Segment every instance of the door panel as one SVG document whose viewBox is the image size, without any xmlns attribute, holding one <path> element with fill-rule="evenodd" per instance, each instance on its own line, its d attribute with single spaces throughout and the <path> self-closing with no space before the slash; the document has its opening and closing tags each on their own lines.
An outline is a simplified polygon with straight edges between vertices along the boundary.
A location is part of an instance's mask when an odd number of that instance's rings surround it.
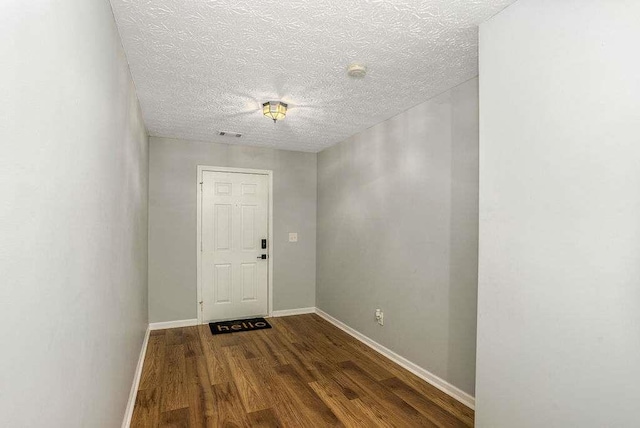
<svg viewBox="0 0 640 428">
<path fill-rule="evenodd" d="M 218 251 L 231 250 L 232 230 L 232 205 L 215 204 L 214 218 L 215 228 L 214 230 L 215 248 Z"/>
<path fill-rule="evenodd" d="M 256 206 L 252 205 L 243 205 L 242 208 L 241 224 L 242 238 L 242 250 L 256 250 L 257 246 L 257 240 L 255 234 L 256 224 Z"/>
<path fill-rule="evenodd" d="M 243 263 L 242 266 L 242 301 L 255 301 L 257 298 L 257 263 Z"/>
<path fill-rule="evenodd" d="M 265 315 L 268 311 L 268 260 L 260 257 L 268 251 L 261 248 L 261 239 L 268 239 L 268 176 L 256 174 L 211 172 L 205 171 L 202 178 L 202 264 L 202 301 L 203 321 L 220 320 Z"/>
<path fill-rule="evenodd" d="M 214 288 L 215 303 L 227 303 L 231 302 L 232 268 L 230 264 L 218 264 L 214 265 L 215 273 L 215 277 L 213 286 Z"/>
</svg>

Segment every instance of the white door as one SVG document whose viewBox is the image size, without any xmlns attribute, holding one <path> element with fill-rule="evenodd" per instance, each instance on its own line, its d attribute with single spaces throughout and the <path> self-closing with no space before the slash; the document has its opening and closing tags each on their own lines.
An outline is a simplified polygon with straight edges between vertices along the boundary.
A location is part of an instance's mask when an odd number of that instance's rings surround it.
<svg viewBox="0 0 640 428">
<path fill-rule="evenodd" d="M 268 206 L 269 196 L 268 175 L 203 171 L 202 192 L 202 265 L 202 322 L 268 315 L 268 259 L 267 248 L 263 248 L 268 237 Z"/>
</svg>

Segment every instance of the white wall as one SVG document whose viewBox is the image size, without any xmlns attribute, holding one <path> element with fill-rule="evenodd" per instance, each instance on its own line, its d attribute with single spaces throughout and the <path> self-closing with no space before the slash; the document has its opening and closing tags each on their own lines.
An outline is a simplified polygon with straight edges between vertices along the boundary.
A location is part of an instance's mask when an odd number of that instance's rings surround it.
<svg viewBox="0 0 640 428">
<path fill-rule="evenodd" d="M 196 216 L 197 204 L 196 189 L 197 165 L 273 170 L 273 197 L 274 231 L 273 254 L 274 269 L 273 276 L 273 304 L 275 310 L 315 307 L 316 265 L 316 230 L 317 154 L 311 153 L 152 137 L 150 141 L 149 246 L 149 313 L 151 322 L 171 321 L 197 318 Z M 299 240 L 295 243 L 288 242 L 288 232 L 298 232 Z"/>
<path fill-rule="evenodd" d="M 480 27 L 480 248 L 476 423 L 479 428 L 576 427 L 640 427 L 640 334 L 640 89 L 638 43 L 640 39 L 640 3 L 636 0 L 521 0 Z"/>
<path fill-rule="evenodd" d="M 318 197 L 317 306 L 357 330 L 473 396 L 475 380 L 476 295 L 477 284 L 478 152 L 478 79 L 473 79 L 321 152 L 318 157 Z M 373 320 L 376 307 L 384 310 L 385 324 L 382 328 Z"/>
<path fill-rule="evenodd" d="M 0 427 L 113 427 L 121 425 L 147 322 L 147 136 L 108 0 L 4 0 L 0 14 L 0 142 L 0 340 Z"/>
</svg>

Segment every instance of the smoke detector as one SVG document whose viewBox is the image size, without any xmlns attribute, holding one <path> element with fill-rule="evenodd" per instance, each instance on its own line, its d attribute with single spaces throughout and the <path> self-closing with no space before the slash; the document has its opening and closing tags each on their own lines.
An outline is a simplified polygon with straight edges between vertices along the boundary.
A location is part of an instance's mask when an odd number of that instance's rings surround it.
<svg viewBox="0 0 640 428">
<path fill-rule="evenodd" d="M 364 78 L 366 74 L 367 71 L 365 66 L 361 64 L 357 63 L 353 63 L 348 66 L 347 74 L 351 77 L 356 78 Z"/>
</svg>

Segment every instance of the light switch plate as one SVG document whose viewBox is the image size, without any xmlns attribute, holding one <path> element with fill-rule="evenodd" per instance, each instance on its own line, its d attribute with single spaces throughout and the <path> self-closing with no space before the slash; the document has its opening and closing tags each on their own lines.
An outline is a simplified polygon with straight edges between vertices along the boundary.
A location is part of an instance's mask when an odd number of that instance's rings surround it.
<svg viewBox="0 0 640 428">
<path fill-rule="evenodd" d="M 290 234 L 289 232 L 289 242 L 297 242 L 298 240 L 298 234 L 296 233 L 291 232 Z"/>
</svg>

